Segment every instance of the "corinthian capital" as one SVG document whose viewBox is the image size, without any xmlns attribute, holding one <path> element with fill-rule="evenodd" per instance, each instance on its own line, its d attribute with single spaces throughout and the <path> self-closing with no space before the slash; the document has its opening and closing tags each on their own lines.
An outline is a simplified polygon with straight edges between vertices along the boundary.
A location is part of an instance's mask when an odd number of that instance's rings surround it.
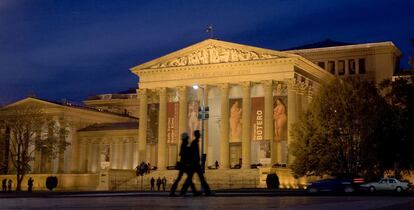
<svg viewBox="0 0 414 210">
<path fill-rule="evenodd" d="M 274 82 L 273 80 L 265 80 L 261 82 L 263 84 L 264 88 L 270 88 L 270 90 L 273 86 Z"/>
</svg>

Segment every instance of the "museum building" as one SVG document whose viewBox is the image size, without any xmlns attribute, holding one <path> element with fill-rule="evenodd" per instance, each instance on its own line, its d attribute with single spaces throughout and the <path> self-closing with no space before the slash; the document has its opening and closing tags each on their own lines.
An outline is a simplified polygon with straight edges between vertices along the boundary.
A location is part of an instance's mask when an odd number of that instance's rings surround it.
<svg viewBox="0 0 414 210">
<path fill-rule="evenodd" d="M 289 144 L 295 140 L 289 135 L 292 125 L 307 107 L 320 86 L 336 76 L 341 77 L 359 76 L 378 83 L 385 79 L 391 79 L 398 65 L 401 52 L 392 42 L 354 44 L 326 41 L 282 51 L 271 50 L 212 39 L 208 39 L 201 42 L 131 68 L 130 71 L 139 78 L 138 88 L 115 94 L 104 94 L 91 97 L 84 101 L 84 105 L 79 106 L 66 102 L 53 102 L 32 97 L 2 107 L 0 116 L 6 116 L 8 109 L 22 105 L 34 105 L 42 107 L 61 126 L 67 127 L 69 134 L 65 139 L 71 145 L 55 159 L 49 160 L 38 151 L 31 162 L 32 173 L 41 174 L 53 173 L 65 175 L 65 187 L 82 186 L 93 179 L 93 183 L 81 189 L 91 189 L 96 188 L 103 183 L 101 176 L 103 172 L 110 177 L 111 171 L 132 171 L 143 160 L 158 168 L 156 173 L 167 174 L 167 168 L 176 164 L 179 152 L 180 134 L 187 131 L 190 135 L 204 124 L 204 138 L 202 150 L 207 154 L 207 166 L 212 166 L 217 160 L 221 172 L 238 174 L 237 170 L 258 170 L 250 168 L 258 165 L 269 168 L 275 165 L 288 168 L 294 157 L 290 153 Z M 0 156 L 4 172 L 13 173 L 8 149 L 1 149 Z M 202 122 L 199 118 L 199 110 L 203 107 L 209 107 L 209 118 Z M 1 128 L 1 138 L 13 141 L 7 128 Z M 114 189 L 104 187 L 100 189 Z"/>
</svg>

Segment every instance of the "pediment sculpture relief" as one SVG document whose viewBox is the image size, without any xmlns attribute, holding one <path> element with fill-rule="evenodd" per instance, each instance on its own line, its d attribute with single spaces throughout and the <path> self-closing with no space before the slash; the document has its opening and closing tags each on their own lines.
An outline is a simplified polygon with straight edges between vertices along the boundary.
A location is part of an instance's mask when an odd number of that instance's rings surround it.
<svg viewBox="0 0 414 210">
<path fill-rule="evenodd" d="M 150 68 L 160 68 L 171 67 L 186 66 L 208 64 L 225 63 L 234 62 L 254 60 L 259 60 L 279 58 L 283 58 L 283 56 L 255 52 L 253 51 L 247 51 L 238 49 L 226 48 L 219 46 L 210 45 L 202 49 L 195 51 L 188 55 L 180 57 L 174 58 L 174 59 L 151 66 Z"/>
</svg>

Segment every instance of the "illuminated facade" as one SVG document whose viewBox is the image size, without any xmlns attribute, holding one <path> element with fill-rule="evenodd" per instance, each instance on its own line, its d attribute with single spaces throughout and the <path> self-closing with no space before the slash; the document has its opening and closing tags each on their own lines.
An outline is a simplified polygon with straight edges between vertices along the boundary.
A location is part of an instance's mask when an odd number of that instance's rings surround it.
<svg viewBox="0 0 414 210">
<path fill-rule="evenodd" d="M 314 94 L 322 84 L 337 76 L 360 76 L 376 82 L 391 78 L 401 53 L 391 42 L 295 49 L 286 51 L 277 51 L 210 39 L 201 42 L 132 68 L 131 72 L 140 78 L 139 89 L 119 94 L 106 94 L 93 97 L 83 101 L 91 110 L 72 107 L 65 105 L 54 105 L 56 110 L 62 110 L 65 116 L 70 116 L 68 125 L 75 125 L 70 136 L 71 146 L 65 153 L 63 172 L 58 160 L 52 172 L 91 174 L 107 169 L 124 169 L 132 170 L 141 161 L 149 162 L 161 171 L 176 164 L 179 151 L 179 134 L 201 128 L 201 124 L 197 117 L 203 90 L 205 103 L 210 109 L 209 118 L 205 123 L 205 150 L 207 154 L 207 165 L 212 165 L 218 160 L 222 172 L 239 167 L 243 170 L 251 169 L 251 165 L 258 164 L 269 167 L 276 164 L 289 166 L 293 158 L 289 151 L 289 144 L 294 140 L 289 134 L 292 123 L 298 120 L 300 113 L 306 110 Z M 203 87 L 197 90 L 192 89 L 193 84 Z M 37 173 L 47 172 L 43 170 L 33 170 Z M 36 157 L 33 165 L 37 167 Z"/>
</svg>

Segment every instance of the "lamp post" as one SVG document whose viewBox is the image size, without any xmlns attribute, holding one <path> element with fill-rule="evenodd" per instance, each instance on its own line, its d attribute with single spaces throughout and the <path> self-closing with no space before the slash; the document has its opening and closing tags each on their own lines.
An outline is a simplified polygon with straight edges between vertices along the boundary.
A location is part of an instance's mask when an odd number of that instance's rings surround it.
<svg viewBox="0 0 414 210">
<path fill-rule="evenodd" d="M 209 108 L 207 107 L 205 107 L 205 103 L 204 98 L 205 92 L 204 94 L 205 89 L 202 87 L 198 85 L 193 85 L 193 89 L 198 91 L 199 87 L 202 91 L 201 109 L 199 109 L 198 117 L 201 121 L 201 162 L 202 169 L 203 173 L 205 172 L 206 154 L 205 155 L 204 144 L 204 120 L 208 119 L 208 114 Z"/>
</svg>

